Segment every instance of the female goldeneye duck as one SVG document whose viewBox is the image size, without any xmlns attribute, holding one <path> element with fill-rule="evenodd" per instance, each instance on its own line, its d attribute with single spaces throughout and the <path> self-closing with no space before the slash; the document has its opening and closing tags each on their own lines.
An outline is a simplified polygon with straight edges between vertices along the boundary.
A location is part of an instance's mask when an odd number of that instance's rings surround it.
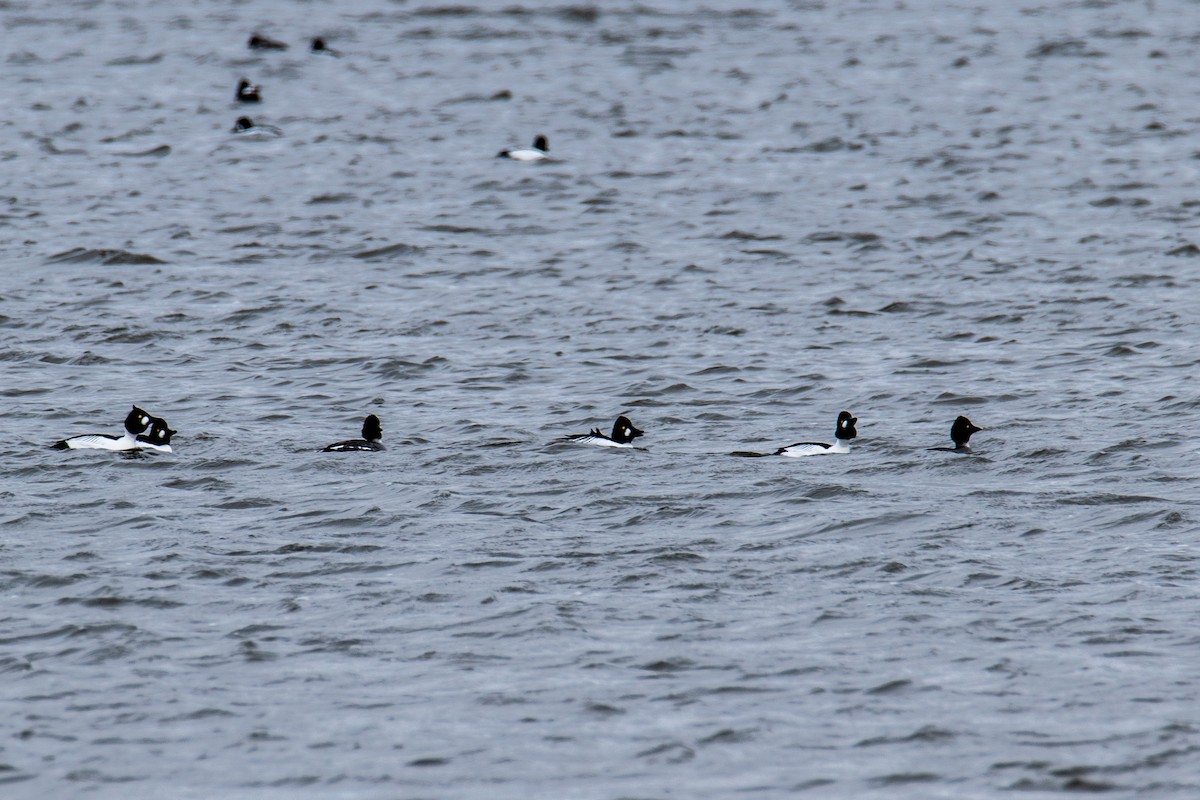
<svg viewBox="0 0 1200 800">
<path fill-rule="evenodd" d="M 253 85 L 247 80 L 243 78 L 238 85 L 235 96 L 236 101 L 244 103 L 257 103 L 261 102 L 260 89 L 260 85 Z"/>
<path fill-rule="evenodd" d="M 537 135 L 534 140 L 532 146 L 527 148 L 515 148 L 503 150 L 498 153 L 497 157 L 521 161 L 535 161 L 549 159 L 547 138 L 542 135 Z"/>
<path fill-rule="evenodd" d="M 322 37 L 314 37 L 311 42 L 311 52 L 335 57 L 340 56 L 340 52 L 332 48 L 328 47 L 325 41 Z"/>
<path fill-rule="evenodd" d="M 986 429 L 975 426 L 966 416 L 958 416 L 952 425 L 950 435 L 955 447 L 943 447 L 928 448 L 929 451 L 967 453 L 972 453 L 969 443 L 971 436 L 975 433 Z"/>
<path fill-rule="evenodd" d="M 150 450 L 158 452 L 173 452 L 170 443 L 171 438 L 177 431 L 170 429 L 165 418 L 151 417 L 150 429 L 148 433 L 136 437 L 139 449 Z"/>
<path fill-rule="evenodd" d="M 347 440 L 331 444 L 324 448 L 321 452 L 373 451 L 381 451 L 385 449 L 381 442 L 382 432 L 380 421 L 378 417 L 372 414 L 365 418 L 362 428 L 362 439 L 356 440 Z"/>
<path fill-rule="evenodd" d="M 276 138 L 283 135 L 282 130 L 274 126 L 268 125 L 256 125 L 250 118 L 242 116 L 238 118 L 231 132 L 237 135 L 253 138 Z"/>
<path fill-rule="evenodd" d="M 289 48 L 287 44 L 256 33 L 249 38 L 248 45 L 249 49 L 270 50 L 285 50 Z"/>
<path fill-rule="evenodd" d="M 125 432 L 121 437 L 107 434 L 94 434 L 80 435 L 59 441 L 51 445 L 52 449 L 99 449 L 117 451 L 132 450 L 140 448 L 136 437 L 145 432 L 152 419 L 148 413 L 134 405 L 124 421 Z"/>
<path fill-rule="evenodd" d="M 844 454 L 850 451 L 850 441 L 857 436 L 855 424 L 858 420 L 847 411 L 841 411 L 838 417 L 835 433 L 835 443 L 831 445 L 826 443 L 806 442 L 797 443 L 779 448 L 774 454 L 792 457 L 832 454 Z"/>
<path fill-rule="evenodd" d="M 619 416 L 614 424 L 611 436 L 604 435 L 598 428 L 593 428 L 591 432 L 586 434 L 576 434 L 563 437 L 562 441 L 590 444 L 602 446 L 631 448 L 633 440 L 645 433 L 641 430 L 636 428 L 627 416 Z"/>
</svg>

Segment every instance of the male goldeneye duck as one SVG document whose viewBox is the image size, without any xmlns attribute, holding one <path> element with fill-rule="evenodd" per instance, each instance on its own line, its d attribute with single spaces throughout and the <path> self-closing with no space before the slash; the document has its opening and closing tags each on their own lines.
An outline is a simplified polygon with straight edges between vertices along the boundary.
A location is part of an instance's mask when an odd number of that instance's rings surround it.
<svg viewBox="0 0 1200 800">
<path fill-rule="evenodd" d="M 362 439 L 356 440 L 349 440 L 333 443 L 324 448 L 321 452 L 373 451 L 380 451 L 385 449 L 381 442 L 382 432 L 380 421 L 378 417 L 372 414 L 365 418 L 362 428 Z"/>
<path fill-rule="evenodd" d="M 548 158 L 548 145 L 546 137 L 542 135 L 537 135 L 534 140 L 532 146 L 527 148 L 515 148 L 503 150 L 498 153 L 497 157 L 521 161 L 533 161 L 544 160 Z"/>
<path fill-rule="evenodd" d="M 287 44 L 256 33 L 249 38 L 248 45 L 249 49 L 272 50 L 285 50 L 289 48 Z"/>
<path fill-rule="evenodd" d="M 246 103 L 259 103 L 261 100 L 259 85 L 253 85 L 247 80 L 243 78 L 238 85 L 235 96 L 235 101 Z"/>
<path fill-rule="evenodd" d="M 177 431 L 170 429 L 165 419 L 150 416 L 150 428 L 148 433 L 136 436 L 139 449 L 161 452 L 173 452 L 170 443 L 171 438 Z"/>
<path fill-rule="evenodd" d="M 145 432 L 152 419 L 148 413 L 134 405 L 124 421 L 125 433 L 120 436 L 105 434 L 94 434 L 80 435 L 59 441 L 52 445 L 52 449 L 100 449 L 118 451 L 139 449 L 137 436 Z"/>
<path fill-rule="evenodd" d="M 325 40 L 321 37 L 314 37 L 311 42 L 311 52 L 336 57 L 341 54 L 336 50 L 327 46 Z"/>
<path fill-rule="evenodd" d="M 256 125 L 250 118 L 242 116 L 238 118 L 230 132 L 244 137 L 255 138 L 275 138 L 283 135 L 282 130 L 274 126 L 268 125 Z"/>
<path fill-rule="evenodd" d="M 645 432 L 636 428 L 626 416 L 619 416 L 614 424 L 611 436 L 605 435 L 597 428 L 593 428 L 591 432 L 586 434 L 577 434 L 566 436 L 561 440 L 566 441 L 612 447 L 633 447 L 632 441 Z"/>
<path fill-rule="evenodd" d="M 966 416 L 958 416 L 952 425 L 950 436 L 955 445 L 953 448 L 947 447 L 928 448 L 929 451 L 972 453 L 969 443 L 971 436 L 975 433 L 986 429 L 975 426 Z"/>
<path fill-rule="evenodd" d="M 835 433 L 835 443 L 831 445 L 826 443 L 806 442 L 797 443 L 780 448 L 773 454 L 791 457 L 832 454 L 844 454 L 850 451 L 850 441 L 857 436 L 855 424 L 858 420 L 847 411 L 841 411 L 838 417 Z"/>
</svg>

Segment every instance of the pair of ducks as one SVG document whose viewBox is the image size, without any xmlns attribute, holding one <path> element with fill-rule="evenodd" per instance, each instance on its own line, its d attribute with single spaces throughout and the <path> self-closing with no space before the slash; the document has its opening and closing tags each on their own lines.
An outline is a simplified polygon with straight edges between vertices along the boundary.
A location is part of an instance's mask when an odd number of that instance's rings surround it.
<svg viewBox="0 0 1200 800">
<path fill-rule="evenodd" d="M 835 429 L 835 440 L 833 444 L 818 442 L 800 442 L 779 448 L 772 453 L 737 451 L 730 455 L 746 457 L 760 457 L 772 455 L 795 457 L 849 453 L 850 441 L 857 436 L 856 426 L 857 418 L 847 411 L 841 411 L 838 417 Z M 563 441 L 618 447 L 633 447 L 633 441 L 644 432 L 637 429 L 627 417 L 621 416 L 615 422 L 611 436 L 607 436 L 596 429 L 587 434 L 578 434 L 564 437 Z M 955 447 L 944 447 L 928 448 L 931 451 L 971 453 L 969 442 L 972 435 L 984 429 L 976 426 L 965 416 L 958 416 L 952 425 L 950 435 Z"/>
<path fill-rule="evenodd" d="M 858 435 L 855 426 L 857 419 L 847 411 L 842 411 L 839 415 L 835 432 L 835 443 L 805 442 L 795 443 L 778 449 L 773 453 L 763 453 L 743 451 L 736 451 L 730 455 L 746 457 L 761 457 L 771 455 L 780 455 L 790 457 L 800 457 L 814 455 L 849 453 L 849 442 Z M 593 429 L 590 433 L 572 435 L 563 437 L 562 441 L 614 447 L 633 447 L 633 440 L 645 433 L 634 426 L 627 416 L 619 416 L 615 423 L 611 435 L 605 435 L 598 429 Z"/>
<path fill-rule="evenodd" d="M 290 47 L 285 43 L 256 33 L 251 35 L 247 43 L 248 49 L 263 50 L 286 50 Z M 323 38 L 317 37 L 311 40 L 310 51 L 315 52 L 337 55 L 336 51 L 327 46 Z"/>
<path fill-rule="evenodd" d="M 745 457 L 761 457 L 771 455 L 780 455 L 790 457 L 849 453 L 849 442 L 858 435 L 855 426 L 857 418 L 847 411 L 841 411 L 838 417 L 835 433 L 835 444 L 816 442 L 800 442 L 779 448 L 773 453 L 765 453 L 737 451 L 730 455 Z M 598 429 L 593 429 L 590 433 L 570 435 L 562 438 L 561 441 L 615 447 L 631 448 L 635 439 L 645 432 L 635 427 L 628 417 L 620 415 L 615 422 L 611 435 L 605 435 Z"/>
<path fill-rule="evenodd" d="M 124 421 L 125 433 L 120 436 L 105 434 L 89 434 L 76 436 L 54 443 L 51 449 L 98 449 L 114 451 L 135 451 L 148 450 L 160 452 L 173 452 L 170 443 L 171 438 L 177 431 L 170 429 L 165 419 L 153 416 L 135 405 Z"/>
<path fill-rule="evenodd" d="M 616 447 L 632 447 L 632 441 L 645 432 L 635 427 L 627 417 L 621 415 L 615 422 L 611 436 L 606 435 L 597 428 L 586 434 L 579 434 L 563 437 L 562 441 L 568 441 Z M 380 451 L 385 449 L 381 442 L 382 434 L 381 424 L 377 416 L 373 414 L 364 419 L 361 439 L 347 440 L 333 443 L 323 448 L 322 452 Z"/>
<path fill-rule="evenodd" d="M 266 125 L 255 125 L 251 118 L 244 116 L 237 119 L 231 132 L 241 134 L 258 134 L 262 136 L 276 137 L 282 135 L 282 130 L 274 126 Z M 235 94 L 235 101 L 243 103 L 261 103 L 261 89 L 259 85 L 252 84 L 244 78 L 239 81 Z"/>
<path fill-rule="evenodd" d="M 617 447 L 632 447 L 632 441 L 645 432 L 636 428 L 626 416 L 620 416 L 614 425 L 612 436 L 607 436 L 598 429 L 593 429 L 589 434 L 580 434 L 564 437 L 563 440 Z M 364 420 L 361 439 L 349 440 L 334 443 L 323 448 L 323 452 L 380 451 L 385 449 L 381 442 L 382 434 L 381 424 L 377 416 L 372 414 Z"/>
</svg>

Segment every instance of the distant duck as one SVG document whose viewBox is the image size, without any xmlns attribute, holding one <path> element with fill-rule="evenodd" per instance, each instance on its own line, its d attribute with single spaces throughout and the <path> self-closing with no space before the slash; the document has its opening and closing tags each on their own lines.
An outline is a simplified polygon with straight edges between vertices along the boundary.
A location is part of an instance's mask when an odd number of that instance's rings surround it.
<svg viewBox="0 0 1200 800">
<path fill-rule="evenodd" d="M 332 48 L 328 47 L 325 41 L 322 37 L 316 37 L 312 39 L 310 50 L 314 53 L 336 57 L 340 56 L 340 52 Z"/>
<path fill-rule="evenodd" d="M 801 442 L 778 448 L 774 453 L 764 453 L 737 451 L 730 455 L 748 457 L 758 457 L 770 455 L 777 455 L 789 457 L 799 457 L 834 454 L 847 454 L 850 450 L 850 441 L 857 436 L 855 425 L 857 419 L 847 411 L 841 411 L 838 417 L 835 432 L 835 442 L 832 444 L 816 442 Z"/>
<path fill-rule="evenodd" d="M 331 444 L 323 448 L 322 452 L 375 451 L 381 451 L 385 449 L 381 442 L 382 432 L 380 421 L 378 417 L 372 414 L 365 418 L 362 428 L 362 439 L 356 440 L 347 440 Z"/>
<path fill-rule="evenodd" d="M 137 436 L 138 449 L 162 452 L 173 452 L 170 443 L 171 438 L 177 431 L 170 429 L 165 419 L 152 416 L 148 433 Z"/>
<path fill-rule="evenodd" d="M 238 118 L 234 126 L 231 130 L 233 134 L 251 138 L 276 138 L 283 135 L 282 130 L 274 126 L 268 125 L 256 125 L 250 118 L 242 116 Z"/>
<path fill-rule="evenodd" d="M 247 80 L 243 78 L 238 85 L 235 96 L 235 100 L 244 103 L 257 103 L 261 102 L 260 89 L 260 85 L 253 85 Z"/>
<path fill-rule="evenodd" d="M 549 148 L 546 137 L 538 134 L 535 138 L 531 147 L 506 149 L 499 152 L 496 157 L 520 161 L 537 161 L 549 158 L 548 153 Z"/>
<path fill-rule="evenodd" d="M 593 428 L 591 432 L 586 434 L 576 434 L 563 437 L 562 441 L 590 444 L 602 446 L 632 448 L 634 439 L 643 435 L 644 431 L 636 428 L 627 416 L 619 416 L 614 424 L 611 436 L 603 434 L 598 428 Z"/>
<path fill-rule="evenodd" d="M 968 454 L 972 452 L 969 443 L 971 436 L 975 433 L 986 429 L 975 426 L 966 416 L 958 416 L 952 425 L 950 435 L 955 447 L 942 447 L 928 448 L 929 451 L 946 452 L 952 452 Z"/>
<path fill-rule="evenodd" d="M 284 43 L 256 33 L 248 39 L 248 48 L 256 50 L 284 50 L 288 49 L 288 45 Z"/>
<path fill-rule="evenodd" d="M 54 443 L 50 448 L 59 450 L 76 449 L 99 449 L 115 451 L 139 450 L 138 437 L 150 426 L 152 418 L 148 413 L 134 405 L 124 421 L 125 433 L 120 436 L 105 434 L 89 434 L 76 436 Z"/>
</svg>

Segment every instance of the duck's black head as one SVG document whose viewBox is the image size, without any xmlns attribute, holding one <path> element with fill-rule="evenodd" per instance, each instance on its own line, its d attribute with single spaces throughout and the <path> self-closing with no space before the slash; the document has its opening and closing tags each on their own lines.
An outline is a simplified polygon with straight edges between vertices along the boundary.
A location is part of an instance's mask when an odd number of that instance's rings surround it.
<svg viewBox="0 0 1200 800">
<path fill-rule="evenodd" d="M 621 416 L 615 421 L 611 437 L 615 441 L 624 444 L 630 443 L 636 438 L 644 434 L 644 431 L 636 428 L 627 416 Z"/>
<path fill-rule="evenodd" d="M 961 448 L 967 446 L 972 435 L 976 432 L 983 430 L 982 428 L 975 426 L 966 416 L 958 416 L 954 422 L 951 429 L 951 437 L 957 447 Z"/>
<path fill-rule="evenodd" d="M 365 418 L 362 428 L 362 436 L 364 440 L 371 442 L 378 442 L 382 437 L 382 430 L 380 421 L 377 416 L 372 414 Z"/>
<path fill-rule="evenodd" d="M 544 135 L 537 135 L 533 142 L 533 147 L 544 152 L 548 152 L 549 149 L 547 139 Z"/>
<path fill-rule="evenodd" d="M 847 411 L 841 411 L 838 417 L 835 435 L 838 440 L 849 440 L 857 437 L 857 433 L 855 426 L 857 418 L 853 416 Z"/>
<path fill-rule="evenodd" d="M 320 37 L 315 37 L 311 43 L 311 52 L 326 52 L 328 49 L 324 39 Z"/>
<path fill-rule="evenodd" d="M 130 434 L 135 435 L 143 433 L 152 421 L 152 417 L 145 411 L 133 404 L 131 412 L 127 416 L 124 423 L 124 427 Z"/>
<path fill-rule="evenodd" d="M 165 419 L 154 417 L 152 416 L 150 430 L 145 439 L 152 444 L 161 445 L 169 445 L 172 436 L 178 431 L 170 429 Z"/>
<path fill-rule="evenodd" d="M 239 117 L 236 121 L 232 132 L 243 132 L 254 128 L 254 123 L 249 117 Z"/>
</svg>

